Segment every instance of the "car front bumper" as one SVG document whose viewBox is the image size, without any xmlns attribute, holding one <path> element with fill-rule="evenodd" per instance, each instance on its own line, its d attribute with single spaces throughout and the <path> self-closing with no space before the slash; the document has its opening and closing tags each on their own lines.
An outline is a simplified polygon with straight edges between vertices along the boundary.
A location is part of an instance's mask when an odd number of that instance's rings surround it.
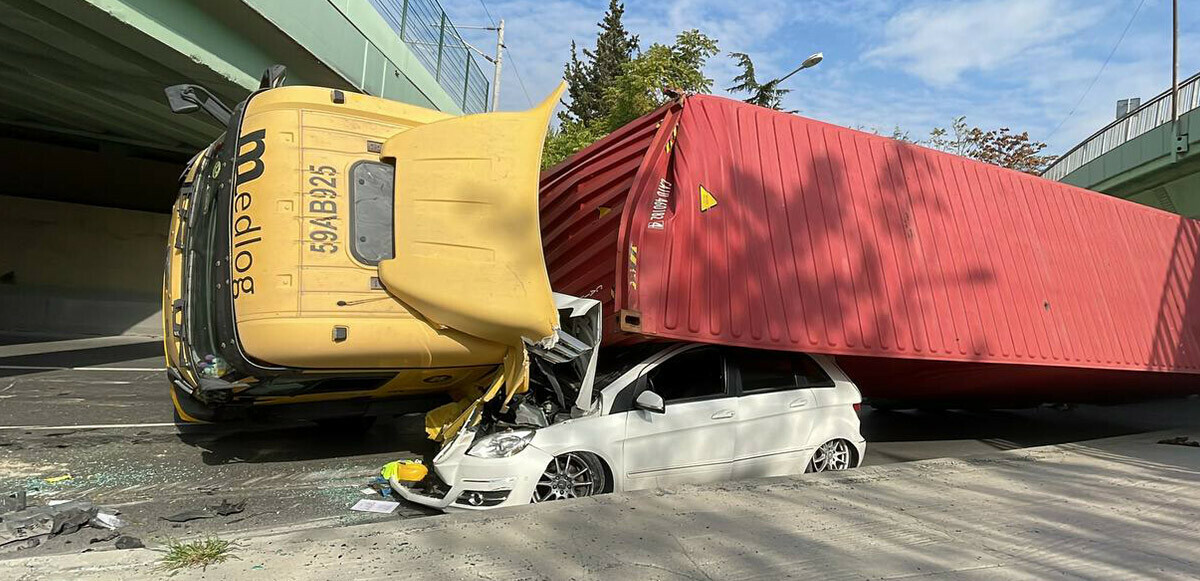
<svg viewBox="0 0 1200 581">
<path fill-rule="evenodd" d="M 531 445 L 509 458 L 478 458 L 464 454 L 469 445 L 453 446 L 458 449 L 448 450 L 447 457 L 435 460 L 433 469 L 447 488 L 446 492 L 426 493 L 413 488 L 411 484 L 392 479 L 391 484 L 396 493 L 407 501 L 445 511 L 468 510 L 484 510 L 506 506 L 527 504 L 531 501 L 537 482 L 554 456 Z"/>
</svg>

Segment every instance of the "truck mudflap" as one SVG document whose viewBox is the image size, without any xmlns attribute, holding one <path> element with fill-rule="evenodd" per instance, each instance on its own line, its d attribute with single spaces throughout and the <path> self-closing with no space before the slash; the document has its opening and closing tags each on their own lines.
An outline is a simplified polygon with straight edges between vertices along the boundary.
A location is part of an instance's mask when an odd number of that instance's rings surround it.
<svg viewBox="0 0 1200 581">
<path fill-rule="evenodd" d="M 549 348 L 556 342 L 559 323 L 543 255 L 538 212 L 538 186 L 541 151 L 550 115 L 566 85 L 561 85 L 544 102 L 529 111 L 489 113 L 457 117 L 420 126 L 396 135 L 383 144 L 380 157 L 395 162 L 395 258 L 379 262 L 378 272 L 386 289 L 437 327 L 455 330 L 508 347 L 503 368 L 503 389 L 505 400 L 528 388 L 529 364 L 525 341 Z M 502 387 L 493 383 L 485 392 L 485 399 L 491 399 Z"/>
</svg>

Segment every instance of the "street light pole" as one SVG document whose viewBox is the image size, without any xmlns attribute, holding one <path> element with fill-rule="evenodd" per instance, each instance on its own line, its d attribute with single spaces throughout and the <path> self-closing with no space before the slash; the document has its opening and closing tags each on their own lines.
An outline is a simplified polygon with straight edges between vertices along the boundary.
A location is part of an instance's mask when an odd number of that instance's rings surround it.
<svg viewBox="0 0 1200 581">
<path fill-rule="evenodd" d="M 499 101 L 504 42 L 504 19 L 500 19 L 497 31 L 497 40 L 494 73 L 492 88 L 492 102 L 491 111 L 496 111 L 499 105 Z"/>
<path fill-rule="evenodd" d="M 818 52 L 808 57 L 795 69 L 783 77 L 773 82 L 776 84 L 780 84 L 792 76 L 800 71 L 814 66 L 823 60 L 823 52 Z"/>
</svg>

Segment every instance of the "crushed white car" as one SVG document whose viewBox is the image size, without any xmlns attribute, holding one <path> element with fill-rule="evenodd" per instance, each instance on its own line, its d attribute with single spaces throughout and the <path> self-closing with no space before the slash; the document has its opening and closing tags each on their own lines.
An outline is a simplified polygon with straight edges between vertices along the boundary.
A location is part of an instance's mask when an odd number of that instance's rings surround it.
<svg viewBox="0 0 1200 581">
<path fill-rule="evenodd" d="M 624 348 L 597 366 L 595 357 L 535 367 L 535 387 L 515 400 L 506 414 L 481 409 L 484 416 L 473 429 L 464 429 L 435 456 L 429 476 L 419 484 L 391 481 L 394 491 L 409 501 L 444 510 L 482 509 L 681 484 L 847 469 L 859 466 L 866 450 L 857 414 L 861 393 L 829 356 L 707 345 L 658 343 Z"/>
</svg>

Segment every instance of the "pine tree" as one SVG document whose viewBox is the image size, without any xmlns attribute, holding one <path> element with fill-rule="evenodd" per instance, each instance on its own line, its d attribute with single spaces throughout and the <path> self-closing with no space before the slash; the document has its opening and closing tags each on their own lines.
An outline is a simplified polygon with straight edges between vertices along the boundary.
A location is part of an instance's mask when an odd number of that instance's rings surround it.
<svg viewBox="0 0 1200 581">
<path fill-rule="evenodd" d="M 746 53 L 734 52 L 728 55 L 735 59 L 743 72 L 732 80 L 736 83 L 726 90 L 733 92 L 746 92 L 752 94 L 744 102 L 781 111 L 782 98 L 791 90 L 778 88 L 779 80 L 772 80 L 761 84 L 756 78 L 755 68 L 750 56 Z"/>
<path fill-rule="evenodd" d="M 629 63 L 638 48 L 638 36 L 629 34 L 623 24 L 624 5 L 617 0 L 610 0 L 608 9 L 598 25 L 600 29 L 594 49 L 583 49 L 583 60 L 578 58 L 576 44 L 572 42 L 571 57 L 565 67 L 564 77 L 568 83 L 572 101 L 559 116 L 563 121 L 587 124 L 606 117 L 607 113 L 604 103 L 604 91 L 621 74 L 625 65 Z"/>
</svg>

